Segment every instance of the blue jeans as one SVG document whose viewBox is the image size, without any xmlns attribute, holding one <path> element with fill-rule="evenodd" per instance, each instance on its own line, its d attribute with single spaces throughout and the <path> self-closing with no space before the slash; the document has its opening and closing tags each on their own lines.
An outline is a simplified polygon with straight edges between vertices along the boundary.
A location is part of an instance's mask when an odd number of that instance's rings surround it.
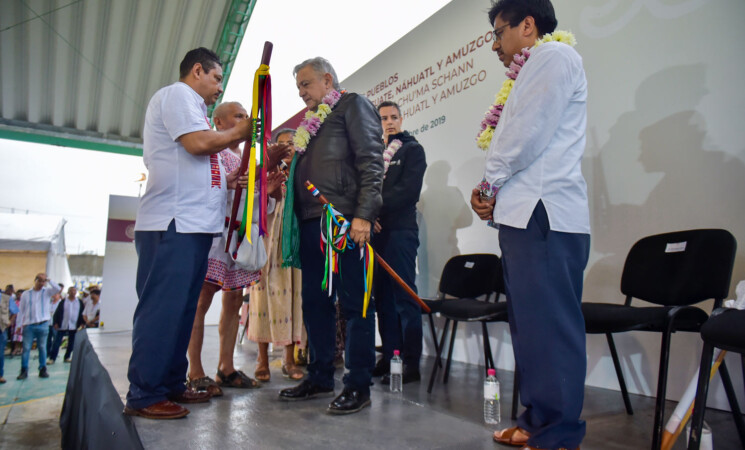
<svg viewBox="0 0 745 450">
<path fill-rule="evenodd" d="M 372 300 L 364 319 L 362 315 L 364 289 L 363 274 L 363 263 L 360 259 L 359 249 L 348 250 L 339 256 L 340 274 L 333 275 L 333 284 L 334 292 L 330 297 L 321 285 L 324 275 L 324 256 L 319 246 L 320 236 L 319 220 L 310 220 L 302 223 L 300 227 L 300 257 L 302 268 L 302 301 L 303 316 L 308 336 L 309 353 L 311 360 L 308 366 L 308 380 L 313 384 L 327 388 L 334 388 L 334 360 L 336 332 L 336 311 L 333 298 L 338 298 L 342 313 L 347 320 L 345 353 L 345 366 L 349 371 L 344 377 L 345 387 L 369 394 L 372 371 L 375 363 L 375 341 L 374 325 L 375 310 Z"/>
<path fill-rule="evenodd" d="M 2 331 L 0 334 L 0 378 L 3 377 L 4 373 L 4 354 L 7 341 L 7 329 Z"/>
<path fill-rule="evenodd" d="M 127 373 L 130 384 L 126 405 L 134 409 L 141 409 L 164 400 L 170 395 L 180 394 L 186 389 L 185 385 L 188 362 L 186 354 L 195 317 L 199 295 L 207 269 L 209 252 L 213 236 L 207 233 L 177 233 L 173 220 L 166 231 L 135 231 L 135 245 L 138 256 L 136 290 L 139 300 L 133 317 L 132 352 Z"/>
<path fill-rule="evenodd" d="M 36 339 L 39 352 L 39 370 L 46 368 L 47 351 L 46 344 L 49 331 L 49 327 L 48 322 L 40 322 L 42 323 L 30 324 L 25 324 L 23 327 L 23 339 L 22 346 L 23 350 L 22 355 L 22 363 L 21 367 L 22 371 L 28 371 L 29 363 L 29 358 L 33 340 Z"/>
</svg>

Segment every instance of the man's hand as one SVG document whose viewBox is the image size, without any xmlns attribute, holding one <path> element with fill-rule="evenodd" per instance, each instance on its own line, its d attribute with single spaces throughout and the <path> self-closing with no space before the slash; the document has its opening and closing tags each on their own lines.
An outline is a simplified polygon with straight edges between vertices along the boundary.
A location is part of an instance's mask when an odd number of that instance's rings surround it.
<svg viewBox="0 0 745 450">
<path fill-rule="evenodd" d="M 288 144 L 274 144 L 267 147 L 268 163 L 265 167 L 273 168 L 277 166 L 281 160 L 290 155 L 293 147 Z"/>
<path fill-rule="evenodd" d="M 349 234 L 353 241 L 358 245 L 362 246 L 370 240 L 371 223 L 367 220 L 355 217 L 351 223 Z"/>
<path fill-rule="evenodd" d="M 279 170 L 275 170 L 267 173 L 267 191 L 268 195 L 279 201 L 282 197 L 282 183 L 288 179 L 283 172 Z"/>
<path fill-rule="evenodd" d="M 59 330 L 59 326 L 56 324 L 54 324 L 53 327 L 55 330 Z"/>
<path fill-rule="evenodd" d="M 236 189 L 236 188 L 239 183 L 239 175 L 240 167 L 230 173 L 226 176 L 226 180 L 227 188 L 230 189 Z M 246 179 L 246 184 L 247 182 L 247 177 L 245 177 Z M 246 186 L 241 186 L 244 187 Z"/>
<path fill-rule="evenodd" d="M 376 219 L 373 229 L 374 233 L 378 233 L 382 230 L 382 226 L 380 224 L 379 219 Z"/>
<path fill-rule="evenodd" d="M 472 208 L 476 213 L 480 219 L 485 220 L 489 220 L 493 218 L 493 213 L 496 197 L 486 201 L 482 201 L 480 197 L 480 193 L 479 189 L 472 189 L 471 204 Z"/>
</svg>

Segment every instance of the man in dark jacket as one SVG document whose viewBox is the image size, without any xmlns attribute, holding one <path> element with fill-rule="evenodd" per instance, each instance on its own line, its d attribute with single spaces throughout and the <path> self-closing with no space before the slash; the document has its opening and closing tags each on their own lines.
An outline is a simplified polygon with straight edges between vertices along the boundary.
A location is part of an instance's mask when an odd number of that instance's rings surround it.
<svg viewBox="0 0 745 450">
<path fill-rule="evenodd" d="M 379 217 L 374 226 L 375 235 L 373 241 L 374 249 L 415 292 L 415 273 L 417 250 L 419 245 L 416 209 L 427 164 L 424 150 L 414 137 L 402 129 L 402 119 L 398 105 L 387 100 L 377 107 L 381 118 L 386 148 L 384 154 L 385 170 L 382 194 L 383 202 Z M 397 285 L 387 273 L 378 270 L 375 277 L 375 301 L 378 319 L 378 328 L 382 339 L 383 353 L 373 372 L 373 376 L 383 376 L 381 383 L 387 385 L 390 381 L 389 366 L 394 350 L 400 350 L 404 364 L 403 373 L 403 384 L 420 380 L 419 364 L 422 351 L 422 324 L 420 307 L 411 301 L 404 289 Z"/>
<path fill-rule="evenodd" d="M 56 331 L 56 335 L 51 349 L 49 353 L 49 359 L 47 364 L 54 364 L 58 355 L 60 346 L 64 336 L 68 336 L 68 343 L 64 358 L 64 362 L 68 363 L 71 362 L 71 355 L 73 350 L 76 332 L 85 322 L 83 316 L 84 305 L 82 301 L 76 298 L 77 292 L 76 287 L 72 286 L 68 290 L 68 295 L 66 299 L 57 303 L 57 307 L 53 316 L 53 327 Z"/>
<path fill-rule="evenodd" d="M 294 72 L 299 93 L 313 116 L 302 122 L 295 136 L 296 155 L 291 172 L 292 193 L 288 188 L 288 204 L 293 202 L 299 230 L 299 260 L 302 270 L 303 312 L 312 359 L 308 367 L 308 376 L 299 386 L 280 391 L 281 400 L 301 400 L 323 395 L 334 396 L 335 298 L 339 301 L 347 326 L 345 365 L 349 371 L 344 378 L 344 391 L 327 407 L 330 414 L 354 413 L 369 405 L 371 373 L 375 363 L 374 344 L 374 308 L 371 304 L 367 311 L 363 312 L 364 282 L 364 261 L 360 259 L 359 246 L 364 247 L 370 240 L 371 228 L 382 202 L 383 163 L 380 119 L 374 107 L 365 97 L 341 90 L 334 69 L 328 61 L 319 57 L 304 62 L 295 67 Z M 311 181 L 318 189 L 351 224 L 348 234 L 357 246 L 338 254 L 339 274 L 329 274 L 330 290 L 322 289 L 327 260 L 319 245 L 321 234 L 319 219 L 325 214 L 320 203 L 304 187 L 306 180 Z M 285 229 L 293 228 L 285 222 Z"/>
</svg>

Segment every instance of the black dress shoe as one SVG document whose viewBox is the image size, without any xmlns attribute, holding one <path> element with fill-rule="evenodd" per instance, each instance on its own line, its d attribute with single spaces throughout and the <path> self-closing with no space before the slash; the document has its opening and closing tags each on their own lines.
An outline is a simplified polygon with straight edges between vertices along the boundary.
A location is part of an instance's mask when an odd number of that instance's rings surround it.
<svg viewBox="0 0 745 450">
<path fill-rule="evenodd" d="M 331 414 L 341 415 L 355 413 L 370 405 L 371 402 L 369 393 L 363 393 L 358 390 L 353 390 L 345 387 L 341 394 L 329 404 L 327 412 Z"/>
<path fill-rule="evenodd" d="M 312 384 L 309 380 L 305 380 L 295 387 L 283 389 L 279 393 L 279 399 L 285 401 L 294 401 L 305 400 L 317 397 L 329 397 L 334 395 L 334 391 L 333 388 L 327 388 Z"/>
<path fill-rule="evenodd" d="M 20 374 L 17 376 L 17 380 L 22 380 L 27 378 L 28 376 L 28 371 L 26 370 L 21 370 Z"/>
<path fill-rule="evenodd" d="M 390 362 L 383 358 L 378 360 L 372 372 L 372 377 L 380 377 L 386 374 L 390 371 Z"/>
<path fill-rule="evenodd" d="M 405 384 L 421 380 L 421 376 L 419 370 L 410 369 L 404 368 L 402 378 L 402 384 Z M 390 372 L 382 377 L 380 383 L 383 385 L 389 385 L 391 377 Z"/>
<path fill-rule="evenodd" d="M 42 378 L 49 378 L 49 375 L 45 366 L 39 372 L 39 377 Z"/>
</svg>

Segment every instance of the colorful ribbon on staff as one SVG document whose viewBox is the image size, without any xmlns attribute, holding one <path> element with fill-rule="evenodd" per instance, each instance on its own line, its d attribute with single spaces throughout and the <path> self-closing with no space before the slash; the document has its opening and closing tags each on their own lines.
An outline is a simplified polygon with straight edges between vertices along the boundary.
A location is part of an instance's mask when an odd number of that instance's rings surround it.
<svg viewBox="0 0 745 450">
<path fill-rule="evenodd" d="M 259 195 L 259 236 L 265 235 L 267 231 L 267 216 L 266 207 L 267 203 L 266 172 L 263 168 L 266 157 L 266 151 L 271 131 L 271 81 L 268 65 L 261 64 L 255 74 L 253 88 L 253 101 L 251 115 L 253 126 L 248 168 L 248 182 L 242 221 L 238 231 L 240 238 L 246 234 L 246 228 L 253 222 L 253 208 L 255 192 L 258 183 Z M 264 81 L 262 90 L 260 93 L 260 80 Z M 248 233 L 248 240 L 251 244 L 251 234 Z M 259 181 L 256 184 L 257 170 Z"/>
<path fill-rule="evenodd" d="M 330 297 L 333 292 L 333 274 L 339 274 L 339 254 L 357 247 L 348 234 L 350 223 L 331 203 L 324 203 L 323 208 L 325 213 L 321 218 L 321 227 L 320 246 L 325 258 L 324 271 L 324 277 L 322 281 L 322 288 L 327 291 Z M 362 318 L 366 317 L 371 295 L 373 278 L 374 253 L 370 244 L 365 242 L 365 246 L 360 248 L 360 258 L 364 260 L 363 269 L 364 291 Z M 314 185 L 309 183 L 307 188 L 315 198 L 319 198 L 320 193 Z"/>
</svg>

